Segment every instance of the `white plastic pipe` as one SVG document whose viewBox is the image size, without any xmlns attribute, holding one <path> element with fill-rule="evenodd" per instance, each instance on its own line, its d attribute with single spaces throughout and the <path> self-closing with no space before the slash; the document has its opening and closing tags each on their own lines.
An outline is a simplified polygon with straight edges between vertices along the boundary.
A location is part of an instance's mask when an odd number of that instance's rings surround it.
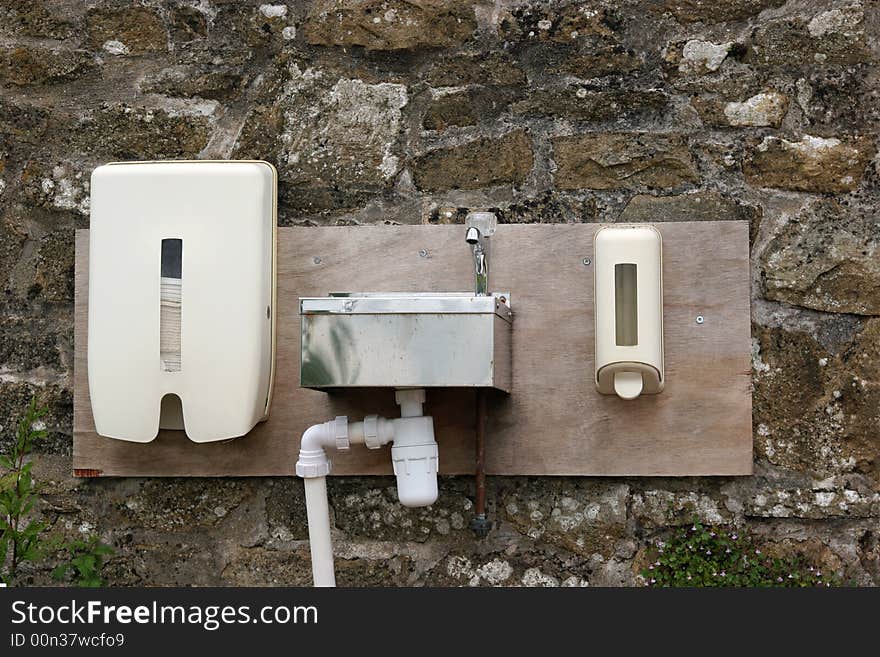
<svg viewBox="0 0 880 657">
<path fill-rule="evenodd" d="M 325 476 L 304 479 L 305 494 L 313 578 L 314 587 L 335 587 L 334 559 L 330 531 L 330 519 L 326 480 Z"/>
<path fill-rule="evenodd" d="M 299 458 L 296 465 L 296 474 L 304 479 L 305 498 L 310 540 L 310 547 L 314 587 L 335 587 L 334 562 L 330 529 L 329 507 L 326 484 L 326 476 L 330 470 L 330 464 L 324 448 L 331 445 L 336 446 L 337 420 L 310 426 L 302 436 Z"/>
<path fill-rule="evenodd" d="M 396 401 L 400 408 L 402 418 L 414 417 L 418 417 L 423 415 L 422 405 L 425 403 L 426 397 L 424 389 L 398 389 L 395 394 Z"/>
</svg>

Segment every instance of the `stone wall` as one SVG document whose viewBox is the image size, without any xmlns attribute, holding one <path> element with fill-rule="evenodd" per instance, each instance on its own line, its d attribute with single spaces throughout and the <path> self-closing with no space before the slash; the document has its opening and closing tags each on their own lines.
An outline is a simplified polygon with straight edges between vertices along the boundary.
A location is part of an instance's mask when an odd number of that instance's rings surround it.
<svg viewBox="0 0 880 657">
<path fill-rule="evenodd" d="M 36 457 L 45 513 L 59 533 L 99 535 L 117 551 L 104 573 L 111 584 L 308 584 L 310 577 L 301 483 L 293 478 L 242 480 L 78 480 L 71 477 L 73 229 L 89 226 L 89 171 L 110 160 L 170 158 L 263 158 L 278 166 L 281 225 L 461 223 L 466 208 L 496 208 L 505 223 L 746 219 L 751 222 L 755 477 L 663 479 L 489 478 L 489 502 L 496 529 L 481 542 L 468 529 L 474 495 L 470 478 L 442 478 L 440 500 L 431 510 L 405 510 L 396 503 L 392 479 L 345 477 L 330 482 L 340 582 L 355 585 L 637 584 L 648 542 L 693 519 L 738 525 L 775 551 L 800 553 L 852 583 L 880 584 L 880 232 L 877 133 L 880 122 L 880 6 L 869 0 L 638 0 L 575 2 L 396 0 L 322 0 L 268 4 L 214 0 L 103 2 L 0 0 L 0 270 L 3 288 L 0 334 L 0 421 L 4 441 L 33 392 L 48 405 L 50 436 Z M 24 581 L 45 582 L 45 568 L 36 568 Z"/>
</svg>

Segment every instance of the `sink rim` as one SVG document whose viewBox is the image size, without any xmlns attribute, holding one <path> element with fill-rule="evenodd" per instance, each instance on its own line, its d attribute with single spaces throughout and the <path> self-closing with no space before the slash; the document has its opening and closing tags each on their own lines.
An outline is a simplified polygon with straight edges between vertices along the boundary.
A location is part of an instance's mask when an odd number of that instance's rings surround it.
<svg viewBox="0 0 880 657">
<path fill-rule="evenodd" d="M 320 314 L 338 314 L 345 315 L 368 314 L 494 314 L 508 322 L 513 320 L 509 293 L 497 292 L 487 296 L 477 296 L 471 293 L 454 292 L 335 292 L 323 297 L 303 297 L 299 298 L 301 315 Z"/>
</svg>

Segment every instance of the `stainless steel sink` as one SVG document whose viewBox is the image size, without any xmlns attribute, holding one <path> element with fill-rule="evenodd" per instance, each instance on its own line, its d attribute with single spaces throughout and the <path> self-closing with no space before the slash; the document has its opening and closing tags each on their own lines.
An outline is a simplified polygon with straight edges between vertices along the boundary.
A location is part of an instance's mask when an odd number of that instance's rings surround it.
<svg viewBox="0 0 880 657">
<path fill-rule="evenodd" d="M 511 392 L 511 340 L 512 314 L 509 294 L 497 293 L 483 297 L 465 293 L 332 293 L 326 297 L 300 298 L 301 332 L 301 386 L 318 389 L 353 387 L 485 387 Z"/>
</svg>

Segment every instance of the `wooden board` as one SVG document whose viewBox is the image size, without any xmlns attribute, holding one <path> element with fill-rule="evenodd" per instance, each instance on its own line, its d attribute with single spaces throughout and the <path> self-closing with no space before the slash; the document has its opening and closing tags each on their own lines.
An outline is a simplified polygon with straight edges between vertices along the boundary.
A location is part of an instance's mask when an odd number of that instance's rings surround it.
<svg viewBox="0 0 880 657">
<path fill-rule="evenodd" d="M 656 224 L 663 236 L 666 388 L 663 393 L 629 402 L 597 394 L 593 380 L 592 269 L 583 259 L 592 259 L 592 238 L 598 224 L 546 225 L 502 225 L 490 242 L 490 289 L 510 292 L 515 316 L 513 332 L 513 392 L 491 396 L 486 470 L 493 475 L 744 475 L 752 472 L 748 223 L 744 222 L 685 222 Z M 195 445 L 178 432 L 163 431 L 152 444 L 135 444 L 96 435 L 89 402 L 86 365 L 88 230 L 76 231 L 74 470 L 78 475 L 213 476 L 293 475 L 300 435 L 310 425 L 342 414 L 357 419 L 372 413 L 397 416 L 392 390 L 350 390 L 332 394 L 299 388 L 300 327 L 297 298 L 339 291 L 465 291 L 473 288 L 472 260 L 461 226 L 279 228 L 277 372 L 271 417 L 245 437 L 221 443 Z M 474 392 L 469 390 L 429 390 L 426 411 L 434 416 L 443 474 L 473 473 Z M 334 474 L 390 474 L 389 450 L 352 449 L 348 454 L 333 453 Z"/>
</svg>

